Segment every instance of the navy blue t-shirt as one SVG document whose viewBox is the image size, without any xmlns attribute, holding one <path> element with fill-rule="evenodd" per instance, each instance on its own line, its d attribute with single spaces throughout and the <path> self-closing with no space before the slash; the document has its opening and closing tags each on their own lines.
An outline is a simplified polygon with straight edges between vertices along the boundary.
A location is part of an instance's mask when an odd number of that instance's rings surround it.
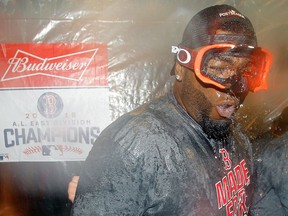
<svg viewBox="0 0 288 216">
<path fill-rule="evenodd" d="M 207 138 L 199 125 L 179 106 L 172 93 L 169 94 L 142 106 L 131 112 L 122 116 L 103 131 L 95 143 L 83 167 L 71 215 L 77 216 L 92 215 L 117 215 L 174 216 L 245 215 L 250 205 L 251 189 L 250 178 L 252 174 L 251 147 L 247 137 L 243 135 L 238 127 L 234 126 L 232 138 L 233 148 L 229 149 L 220 148 L 218 152 L 213 151 L 211 140 Z"/>
<path fill-rule="evenodd" d="M 278 138 L 272 139 L 266 136 L 261 139 L 257 141 L 258 150 L 256 156 L 255 162 L 256 170 L 256 177 L 257 181 L 255 185 L 255 191 L 253 200 L 253 204 L 251 208 L 251 215 L 256 216 L 283 216 L 288 215 L 288 132 L 286 134 Z"/>
</svg>

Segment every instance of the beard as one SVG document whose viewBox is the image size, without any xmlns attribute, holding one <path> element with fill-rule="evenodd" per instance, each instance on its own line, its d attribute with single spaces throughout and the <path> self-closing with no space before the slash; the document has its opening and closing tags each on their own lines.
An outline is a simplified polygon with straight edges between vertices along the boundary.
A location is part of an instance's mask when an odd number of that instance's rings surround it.
<svg viewBox="0 0 288 216">
<path fill-rule="evenodd" d="M 200 122 L 200 124 L 202 127 L 204 132 L 205 132 L 209 139 L 213 139 L 219 141 L 225 140 L 230 134 L 230 126 L 232 122 L 230 119 L 226 120 L 216 121 L 217 120 L 212 120 L 206 116 L 204 116 L 202 122 Z"/>
<path fill-rule="evenodd" d="M 201 122 L 200 123 L 205 134 L 206 134 L 208 138 L 211 142 L 212 147 L 215 153 L 220 151 L 219 150 L 219 149 L 224 148 L 231 150 L 232 146 L 233 148 L 233 143 L 231 137 L 231 127 L 232 121 L 231 119 L 221 120 L 214 120 L 210 119 L 207 115 L 204 114 Z"/>
</svg>

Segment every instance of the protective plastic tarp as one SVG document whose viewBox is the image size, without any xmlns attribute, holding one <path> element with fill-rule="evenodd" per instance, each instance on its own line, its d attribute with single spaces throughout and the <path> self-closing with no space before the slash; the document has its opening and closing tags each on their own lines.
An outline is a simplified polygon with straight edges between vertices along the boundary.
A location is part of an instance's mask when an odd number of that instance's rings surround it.
<svg viewBox="0 0 288 216">
<path fill-rule="evenodd" d="M 287 0 L 248 0 L 244 1 L 220 0 L 205 1 L 191 0 L 168 1 L 166 0 L 148 1 L 116 0 L 85 0 L 81 1 L 71 0 L 23 0 L 19 1 L 11 0 L 0 0 L 0 31 L 1 56 L 6 56 L 9 45 L 54 44 L 56 52 L 58 44 L 100 44 L 107 47 L 107 84 L 76 85 L 72 84 L 62 85 L 55 81 L 46 86 L 33 86 L 33 77 L 25 80 L 30 88 L 24 88 L 15 84 L 7 87 L 7 74 L 5 68 L 1 67 L 1 126 L 3 132 L 5 128 L 19 128 L 28 123 L 21 119 L 39 112 L 34 106 L 38 99 L 47 92 L 53 92 L 59 95 L 64 94 L 63 101 L 70 106 L 68 119 L 73 119 L 73 113 L 79 113 L 81 119 L 94 119 L 96 124 L 101 123 L 101 130 L 110 122 L 127 112 L 167 91 L 173 79 L 170 75 L 174 60 L 174 56 L 171 52 L 171 46 L 176 45 L 180 42 L 184 28 L 193 15 L 205 7 L 217 4 L 230 4 L 249 17 L 256 31 L 259 45 L 271 51 L 274 60 L 272 69 L 269 79 L 269 90 L 249 95 L 238 113 L 238 118 L 248 135 L 253 138 L 260 133 L 268 130 L 273 119 L 279 115 L 283 108 L 288 105 L 288 93 L 285 89 L 288 78 L 287 70 L 288 42 Z M 0 215 L 33 215 L 68 215 L 71 205 L 67 196 L 67 186 L 71 176 L 78 175 L 82 162 L 86 158 L 75 158 L 71 160 L 52 158 L 54 162 L 42 158 L 34 160 L 20 157 L 17 162 L 4 162 L 7 157 L 4 152 L 0 152 L 1 187 Z M 5 138 L 0 136 L 0 145 L 5 146 Z M 49 82 L 46 75 L 40 82 Z M 27 152 L 34 152 L 38 149 L 28 149 Z M 100 104 L 106 104 L 105 108 L 99 108 Z"/>
</svg>

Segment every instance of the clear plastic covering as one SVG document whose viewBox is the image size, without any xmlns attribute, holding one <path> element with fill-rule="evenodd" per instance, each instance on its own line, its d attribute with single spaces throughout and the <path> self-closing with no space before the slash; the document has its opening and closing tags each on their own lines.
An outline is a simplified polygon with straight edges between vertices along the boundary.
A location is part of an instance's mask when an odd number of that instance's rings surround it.
<svg viewBox="0 0 288 216">
<path fill-rule="evenodd" d="M 0 0 L 0 41 L 2 55 L 5 55 L 5 44 L 36 44 L 89 43 L 103 44 L 107 46 L 108 54 L 108 81 L 109 117 L 105 121 L 111 122 L 123 114 L 156 97 L 168 90 L 174 78 L 169 75 L 173 65 L 175 56 L 171 52 L 171 46 L 178 45 L 181 39 L 184 28 L 193 15 L 205 7 L 217 4 L 228 4 L 235 7 L 250 19 L 256 31 L 259 45 L 271 51 L 273 58 L 272 70 L 269 76 L 269 90 L 249 94 L 237 115 L 237 117 L 252 140 L 259 134 L 268 130 L 273 119 L 277 117 L 288 104 L 287 82 L 288 78 L 288 44 L 287 40 L 288 32 L 288 22 L 287 18 L 288 0 L 248 0 L 244 1 L 232 0 L 181 0 L 175 1 L 155 0 L 81 0 Z M 19 161 L 14 163 L 0 163 L 0 210 L 0 215 L 20 215 L 68 215 L 71 203 L 68 199 L 67 192 L 68 183 L 73 175 L 78 175 L 83 160 L 51 162 L 23 162 Z M 18 109 L 22 110 L 16 105 L 25 103 L 17 101 L 22 97 L 13 97 L 13 89 L 4 89 L 0 90 L 1 105 L 12 104 Z M 93 116 L 93 107 L 89 107 L 89 103 L 82 103 L 81 96 L 77 94 L 74 87 L 73 106 L 86 110 Z M 14 122 L 14 116 L 2 110 L 1 122 Z M 0 144 L 3 146 L 4 138 L 0 137 Z M 2 67 L 1 79 L 5 72 Z M 89 100 L 93 101 L 92 91 Z"/>
</svg>

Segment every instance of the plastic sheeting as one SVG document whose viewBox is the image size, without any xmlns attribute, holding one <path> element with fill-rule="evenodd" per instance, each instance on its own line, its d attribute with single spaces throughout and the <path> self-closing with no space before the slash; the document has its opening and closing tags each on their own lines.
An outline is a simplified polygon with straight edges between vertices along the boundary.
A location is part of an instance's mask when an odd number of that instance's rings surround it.
<svg viewBox="0 0 288 216">
<path fill-rule="evenodd" d="M 143 103 L 157 97 L 167 90 L 171 83 L 170 71 L 173 65 L 174 57 L 171 51 L 171 46 L 178 44 L 181 39 L 183 31 L 187 23 L 194 14 L 203 8 L 211 5 L 225 3 L 234 6 L 244 14 L 249 17 L 255 28 L 258 38 L 259 45 L 268 49 L 273 53 L 274 63 L 269 79 L 269 90 L 249 95 L 239 112 L 238 117 L 244 128 L 251 138 L 268 129 L 271 122 L 288 104 L 288 93 L 286 89 L 288 78 L 287 70 L 288 44 L 287 40 L 288 32 L 288 21 L 287 16 L 288 0 L 208 0 L 204 1 L 194 0 L 180 0 L 176 1 L 158 0 L 135 1 L 129 0 L 27 0 L 0 0 L 0 44 L 31 43 L 102 43 L 108 46 L 108 75 L 110 120 L 112 121 Z M 7 184 L 1 184 L 0 215 L 5 211 L 11 215 L 20 215 L 20 208 L 29 215 L 67 215 L 70 207 L 66 194 L 68 182 L 72 175 L 78 174 L 82 162 L 41 162 L 22 163 L 0 163 L 1 175 L 1 181 Z M 10 97 L 0 103 L 4 104 L 14 99 Z M 1 119 L 13 118 L 2 113 Z M 79 106 L 89 106 L 89 104 L 79 104 Z M 73 99 L 77 102 L 77 97 Z"/>
</svg>

